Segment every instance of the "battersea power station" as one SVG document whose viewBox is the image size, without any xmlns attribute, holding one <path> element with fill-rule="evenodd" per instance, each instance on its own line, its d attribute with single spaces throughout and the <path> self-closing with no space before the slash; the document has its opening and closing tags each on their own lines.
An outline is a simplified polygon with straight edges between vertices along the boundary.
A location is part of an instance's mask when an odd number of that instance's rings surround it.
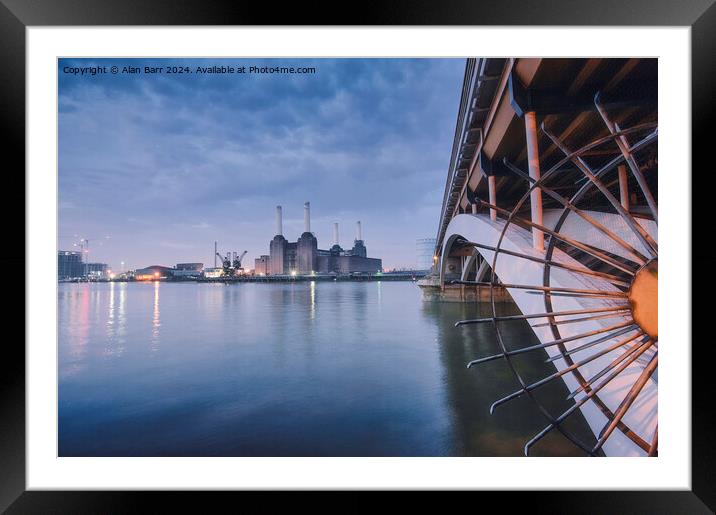
<svg viewBox="0 0 716 515">
<path fill-rule="evenodd" d="M 356 222 L 356 238 L 352 249 L 344 250 L 339 244 L 338 224 L 334 223 L 334 239 L 332 247 L 328 250 L 319 249 L 317 239 L 311 231 L 310 222 L 310 202 L 305 202 L 304 207 L 304 231 L 296 242 L 290 242 L 283 236 L 282 217 L 282 206 L 276 206 L 276 234 L 270 243 L 270 255 L 256 259 L 256 272 L 268 275 L 288 275 L 320 273 L 336 273 L 343 274 L 360 272 L 365 273 L 381 272 L 382 268 L 382 259 L 367 257 L 367 250 L 362 238 L 361 221 Z"/>
</svg>

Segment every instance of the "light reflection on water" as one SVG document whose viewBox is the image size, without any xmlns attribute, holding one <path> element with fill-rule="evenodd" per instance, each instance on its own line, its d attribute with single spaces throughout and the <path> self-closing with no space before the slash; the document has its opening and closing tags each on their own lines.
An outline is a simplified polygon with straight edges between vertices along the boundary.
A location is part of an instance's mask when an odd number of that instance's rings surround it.
<svg viewBox="0 0 716 515">
<path fill-rule="evenodd" d="M 456 320 L 488 315 L 489 305 L 423 302 L 416 284 L 408 282 L 349 282 L 221 285 L 223 284 L 157 283 L 59 284 L 59 455 L 391 456 L 520 455 L 525 441 L 546 425 L 528 399 L 518 399 L 489 416 L 489 403 L 517 388 L 516 383 L 505 364 L 499 361 L 468 371 L 464 365 L 471 359 L 497 351 L 490 325 L 453 327 Z M 557 433 L 535 447 L 535 454 L 580 455 Z M 566 389 L 558 381 L 545 391 L 548 403 L 559 408 Z M 533 336 L 523 323 L 508 326 L 511 340 L 528 343 Z M 548 370 L 539 355 L 524 363 L 533 373 Z M 575 420 L 577 430 L 586 432 L 582 420 Z"/>
<path fill-rule="evenodd" d="M 154 283 L 154 299 L 152 319 L 151 345 L 152 351 L 156 351 L 158 347 L 159 343 L 159 329 L 161 325 L 159 305 L 160 284 L 159 280 Z"/>
</svg>

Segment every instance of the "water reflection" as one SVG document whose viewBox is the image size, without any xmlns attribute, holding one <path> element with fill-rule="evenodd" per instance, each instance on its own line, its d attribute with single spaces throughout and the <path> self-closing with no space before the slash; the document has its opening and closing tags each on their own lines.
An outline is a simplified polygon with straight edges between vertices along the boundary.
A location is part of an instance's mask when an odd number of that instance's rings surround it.
<svg viewBox="0 0 716 515">
<path fill-rule="evenodd" d="M 151 349 L 154 351 L 158 350 L 160 339 L 160 329 L 161 325 L 159 303 L 160 285 L 160 281 L 154 281 L 154 296 L 152 320 L 151 345 Z"/>
<path fill-rule="evenodd" d="M 538 411 L 535 405 L 525 396 L 513 400 L 489 414 L 489 407 L 496 400 L 521 387 L 505 361 L 497 359 L 467 370 L 466 365 L 470 360 L 500 352 L 494 328 L 491 324 L 464 325 L 456 328 L 453 324 L 458 320 L 492 316 L 492 306 L 488 303 L 425 302 L 422 310 L 424 315 L 434 321 L 438 329 L 438 346 L 444 374 L 453 432 L 453 454 L 471 456 L 521 456 L 525 443 L 548 423 Z M 533 448 L 532 455 L 583 456 L 583 452 L 574 446 L 561 435 L 552 435 Z M 515 346 L 521 347 L 539 343 L 526 323 L 521 321 L 503 324 L 501 328 L 504 338 Z M 514 361 L 520 373 L 532 377 L 542 377 L 554 372 L 554 368 L 544 362 L 544 357 L 536 353 L 528 353 Z M 559 380 L 544 388 L 539 399 L 556 410 L 568 392 Z M 586 440 L 593 436 L 581 415 L 577 414 L 569 427 Z M 516 306 L 509 304 L 497 305 L 497 316 L 516 314 Z"/>
<path fill-rule="evenodd" d="M 126 334 L 126 283 L 110 283 L 105 286 L 106 290 L 98 292 L 97 298 L 106 296 L 107 300 L 106 304 L 106 314 L 103 321 L 106 328 L 106 335 L 104 351 L 104 355 L 108 357 L 120 357 L 124 351 L 124 347 Z M 97 311 L 97 316 L 102 316 L 103 308 L 100 301 Z"/>
<path fill-rule="evenodd" d="M 110 283 L 109 301 L 107 323 L 107 332 L 108 338 L 112 338 L 114 334 L 114 319 L 115 297 L 115 282 Z"/>
<path fill-rule="evenodd" d="M 351 314 L 354 318 L 356 323 L 359 327 L 364 328 L 367 322 L 367 315 L 369 307 L 369 291 L 372 285 L 357 289 L 350 293 L 350 297 L 347 301 L 353 309 L 353 313 Z M 381 288 L 379 284 L 377 288 Z"/>
<path fill-rule="evenodd" d="M 105 351 L 107 355 L 113 354 L 113 346 L 115 342 L 116 331 L 115 312 L 115 282 L 110 283 L 108 310 L 106 326 L 107 326 L 107 345 Z"/>
<path fill-rule="evenodd" d="M 313 362 L 313 357 L 317 351 L 315 338 L 316 312 L 316 285 L 315 280 L 298 285 L 292 285 L 296 288 L 301 288 L 301 293 L 304 293 L 300 296 L 298 315 L 303 321 L 304 332 L 303 330 L 305 364 L 310 367 Z"/>
<path fill-rule="evenodd" d="M 484 305 L 423 302 L 413 282 L 330 282 L 271 284 L 59 284 L 59 449 L 62 456 L 401 456 L 521 455 L 523 444 L 542 424 L 529 400 L 517 400 L 489 416 L 489 403 L 515 388 L 514 378 L 501 361 L 468 371 L 464 368 L 468 360 L 497 351 L 490 326 L 453 327 L 456 320 L 486 315 Z M 573 453 L 573 446 L 557 438 L 539 444 L 540 453 L 563 455 Z M 506 329 L 513 340 L 530 343 L 531 333 L 518 325 Z"/>
<path fill-rule="evenodd" d="M 69 350 L 75 365 L 79 365 L 85 357 L 89 338 L 90 294 L 90 286 L 87 284 L 80 284 L 78 289 L 63 294 L 61 291 L 59 300 L 61 305 L 63 300 L 67 302 L 67 310 L 58 310 L 59 316 L 66 316 L 69 320 L 67 327 L 68 339 L 71 343 Z"/>
<path fill-rule="evenodd" d="M 126 330 L 126 310 L 127 288 L 127 283 L 119 283 L 119 305 L 117 319 L 117 351 L 120 356 L 124 349 Z"/>
</svg>

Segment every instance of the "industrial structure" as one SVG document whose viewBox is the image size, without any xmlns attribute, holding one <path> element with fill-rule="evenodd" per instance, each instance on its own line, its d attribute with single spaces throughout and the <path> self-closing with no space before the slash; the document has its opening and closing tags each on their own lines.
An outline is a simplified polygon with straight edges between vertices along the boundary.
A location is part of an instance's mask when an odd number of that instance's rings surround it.
<svg viewBox="0 0 716 515">
<path fill-rule="evenodd" d="M 90 263 L 84 261 L 84 251 L 58 251 L 58 280 L 64 281 L 73 280 L 97 280 L 109 278 L 109 269 L 107 264 L 103 263 Z"/>
<path fill-rule="evenodd" d="M 270 263 L 270 255 L 262 255 L 255 259 L 254 274 L 264 276 L 271 274 Z"/>
<path fill-rule="evenodd" d="M 231 277 L 243 273 L 242 261 L 248 251 L 244 250 L 240 255 L 235 251 L 229 252 L 223 257 L 219 252 L 215 251 L 215 258 L 218 257 L 221 263 L 222 274 L 221 275 L 225 277 Z M 215 249 L 216 247 L 216 241 L 215 243 Z"/>
<path fill-rule="evenodd" d="M 525 444 L 525 454 L 550 432 L 559 432 L 590 456 L 655 456 L 658 452 L 657 384 L 658 380 L 658 162 L 657 59 L 600 59 L 480 58 L 467 61 L 434 254 L 437 265 L 432 284 L 425 280 L 424 290 L 491 301 L 491 316 L 460 321 L 456 325 L 489 324 L 494 328 L 500 352 L 474 357 L 467 367 L 501 361 L 517 377 L 517 389 L 494 401 L 489 412 L 521 396 L 533 400 L 546 421 L 546 427 Z M 554 373 L 540 378 L 530 377 L 519 360 L 538 352 L 556 367 Z M 560 381 L 568 390 L 566 409 L 557 409 L 540 394 Z M 510 323 L 530 324 L 538 343 L 511 340 Z M 593 432 L 593 440 L 584 440 L 570 430 L 570 417 L 582 415 Z M 507 316 L 497 303 L 509 299 L 522 314 Z"/>
<path fill-rule="evenodd" d="M 333 246 L 328 250 L 319 249 L 317 239 L 311 231 L 310 218 L 310 202 L 305 202 L 304 207 L 304 231 L 296 242 L 290 242 L 283 236 L 282 207 L 277 205 L 276 212 L 276 234 L 269 244 L 270 251 L 268 259 L 260 262 L 263 269 L 270 271 L 270 275 L 288 275 L 320 273 L 334 273 L 343 274 L 361 272 L 369 273 L 380 272 L 382 268 L 382 259 L 367 257 L 367 250 L 362 237 L 362 229 L 360 220 L 356 225 L 356 236 L 352 249 L 344 250 L 339 243 L 338 224 L 334 223 L 334 237 Z"/>
<path fill-rule="evenodd" d="M 434 263 L 434 252 L 437 240 L 434 238 L 421 238 L 416 240 L 416 270 L 424 270 L 426 271 L 431 269 Z"/>
</svg>

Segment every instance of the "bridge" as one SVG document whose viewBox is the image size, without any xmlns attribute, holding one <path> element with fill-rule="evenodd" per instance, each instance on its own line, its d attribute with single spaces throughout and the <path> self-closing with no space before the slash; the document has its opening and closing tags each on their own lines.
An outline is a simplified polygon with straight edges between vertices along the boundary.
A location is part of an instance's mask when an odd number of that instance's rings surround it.
<svg viewBox="0 0 716 515">
<path fill-rule="evenodd" d="M 435 251 L 434 289 L 443 294 L 492 302 L 492 316 L 461 321 L 457 324 L 493 324 L 501 352 L 477 357 L 467 365 L 476 369 L 483 363 L 502 359 L 516 376 L 518 387 L 488 408 L 492 411 L 523 395 L 534 400 L 545 419 L 545 428 L 525 444 L 525 454 L 547 434 L 556 430 L 592 456 L 653 456 L 658 454 L 657 384 L 658 378 L 658 216 L 657 193 L 658 160 L 657 59 L 467 59 L 450 163 L 446 180 Z M 556 367 L 553 374 L 534 380 L 520 371 L 520 355 L 539 352 Z M 539 390 L 552 381 L 563 381 L 569 392 L 567 409 L 556 411 L 540 399 Z M 583 441 L 569 431 L 569 418 L 579 411 L 593 431 L 594 441 Z M 528 322 L 540 344 L 510 341 L 509 324 Z M 498 302 L 514 302 L 520 315 L 499 315 Z"/>
</svg>

